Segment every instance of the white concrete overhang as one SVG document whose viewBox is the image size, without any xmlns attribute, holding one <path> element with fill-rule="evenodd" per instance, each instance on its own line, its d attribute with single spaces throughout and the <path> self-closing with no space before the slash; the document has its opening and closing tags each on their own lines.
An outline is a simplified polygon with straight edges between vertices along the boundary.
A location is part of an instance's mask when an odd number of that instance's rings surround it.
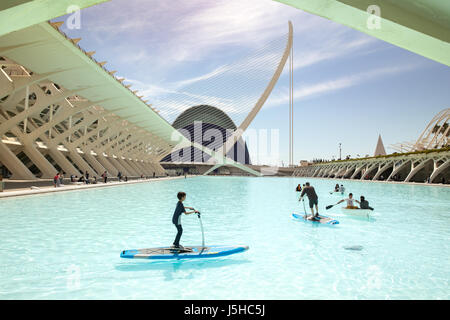
<svg viewBox="0 0 450 320">
<path fill-rule="evenodd" d="M 126 87 L 78 46 L 47 21 L 0 37 L 0 56 L 4 56 L 25 67 L 29 70 L 40 75 L 47 74 L 47 79 L 69 90 L 75 91 L 79 95 L 93 102 L 99 101 L 98 105 L 110 111 L 131 123 L 153 134 L 172 146 L 176 145 L 178 141 L 172 141 L 172 134 L 185 141 L 186 145 L 191 143 L 175 130 L 170 124 L 130 90 Z"/>
<path fill-rule="evenodd" d="M 163 142 L 166 146 L 164 151 L 158 157 L 158 161 L 176 147 L 176 149 L 187 147 L 192 145 L 202 150 L 218 161 L 224 161 L 252 174 L 260 176 L 260 173 L 212 151 L 187 139 L 156 112 L 145 102 L 107 70 L 99 63 L 78 46 L 78 41 L 73 41 L 60 32 L 56 23 L 45 22 L 9 33 L 0 37 L 0 55 L 8 58 L 18 64 L 22 65 L 30 71 L 45 77 L 50 81 L 57 84 L 66 90 L 73 91 L 76 95 L 88 100 L 122 118 L 138 128 L 146 131 L 152 135 L 151 143 L 156 139 Z"/>
</svg>

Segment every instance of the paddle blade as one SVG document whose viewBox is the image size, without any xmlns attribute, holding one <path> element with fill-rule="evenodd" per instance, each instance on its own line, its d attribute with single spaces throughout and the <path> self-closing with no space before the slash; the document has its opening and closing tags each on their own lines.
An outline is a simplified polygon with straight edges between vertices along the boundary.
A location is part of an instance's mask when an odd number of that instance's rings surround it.
<svg viewBox="0 0 450 320">
<path fill-rule="evenodd" d="M 326 205 L 326 210 L 327 210 L 333 207 L 335 205 L 328 205 L 327 207 Z"/>
</svg>

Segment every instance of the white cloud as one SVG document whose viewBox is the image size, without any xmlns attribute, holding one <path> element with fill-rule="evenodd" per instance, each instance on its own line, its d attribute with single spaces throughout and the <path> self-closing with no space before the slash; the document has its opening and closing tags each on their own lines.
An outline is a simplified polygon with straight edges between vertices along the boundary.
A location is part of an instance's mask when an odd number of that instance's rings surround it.
<svg viewBox="0 0 450 320">
<path fill-rule="evenodd" d="M 322 95 L 358 85 L 376 78 L 378 77 L 395 74 L 412 70 L 418 66 L 406 65 L 404 66 L 388 67 L 376 69 L 365 72 L 343 77 L 333 80 L 329 80 L 314 84 L 304 85 L 297 89 L 294 89 L 293 96 L 294 101 Z M 280 93 L 276 94 L 269 98 L 264 107 L 274 107 L 286 105 L 289 101 L 289 88 L 283 88 L 279 90 Z"/>
<path fill-rule="evenodd" d="M 242 56 L 243 49 L 259 50 L 275 39 L 283 39 L 288 30 L 287 21 L 292 20 L 294 27 L 294 69 L 298 69 L 325 61 L 335 59 L 356 51 L 376 41 L 365 35 L 355 35 L 351 29 L 271 0 L 217 0 L 213 1 L 199 0 L 184 1 L 180 0 L 167 1 L 147 0 L 123 0 L 104 4 L 108 7 L 108 15 L 101 15 L 94 25 L 88 26 L 93 32 L 111 38 L 120 37 L 128 40 L 115 42 L 114 52 L 120 52 L 119 59 L 128 64 L 141 63 L 150 67 L 152 71 L 145 74 L 146 80 L 137 80 L 137 74 L 126 80 L 164 114 L 173 116 L 174 112 L 184 111 L 187 105 L 193 105 L 207 101 L 231 113 L 238 113 L 243 104 L 253 105 L 248 99 L 244 102 L 236 98 L 234 104 L 225 98 L 206 92 L 190 91 L 191 85 L 206 84 L 216 77 L 230 71 L 242 75 L 258 77 L 265 72 L 273 69 L 272 61 L 279 61 L 278 52 L 268 50 L 265 55 L 260 55 L 250 64 L 245 61 L 246 57 L 230 64 L 224 62 L 229 50 L 235 50 Z M 346 77 L 306 86 L 295 91 L 295 98 L 299 99 L 341 89 L 354 85 L 357 80 L 351 77 Z M 174 70 L 185 68 L 195 70 L 195 63 L 205 62 L 220 61 L 219 67 L 213 67 L 208 71 L 183 79 Z M 288 97 L 286 89 L 277 89 L 268 100 L 269 106 L 284 103 Z M 262 92 L 249 92 L 248 96 L 260 94 Z M 125 2 L 130 3 L 126 10 L 122 9 Z M 254 69 L 261 68 L 261 74 Z M 285 75 L 288 68 L 284 68 Z"/>
<path fill-rule="evenodd" d="M 177 88 L 181 88 L 197 82 L 206 80 L 219 75 L 231 69 L 227 66 L 221 66 L 206 74 L 199 76 L 183 80 L 178 81 L 172 84 Z"/>
<path fill-rule="evenodd" d="M 351 39 L 350 40 L 345 37 L 327 39 L 327 42 L 321 42 L 320 48 L 313 49 L 309 48 L 294 53 L 294 64 L 293 66 L 294 70 L 299 69 L 319 63 L 328 60 L 339 58 L 348 55 L 354 56 L 356 54 L 363 48 L 378 41 L 378 40 L 363 35 L 355 40 Z M 285 68 L 284 73 L 288 72 L 288 68 Z"/>
</svg>

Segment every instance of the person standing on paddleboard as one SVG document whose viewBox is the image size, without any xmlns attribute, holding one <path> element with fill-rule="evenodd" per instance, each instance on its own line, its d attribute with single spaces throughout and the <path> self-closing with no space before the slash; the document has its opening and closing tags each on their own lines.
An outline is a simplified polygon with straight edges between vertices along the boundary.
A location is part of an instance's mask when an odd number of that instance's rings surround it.
<svg viewBox="0 0 450 320">
<path fill-rule="evenodd" d="M 302 199 L 305 194 L 307 195 L 309 200 L 309 204 L 312 214 L 311 219 L 316 218 L 319 216 L 318 209 L 318 197 L 315 191 L 314 187 L 310 186 L 310 182 L 306 182 L 305 187 L 304 187 L 300 196 L 299 201 L 303 200 Z M 314 216 L 314 212 L 313 208 L 315 205 L 316 210 L 316 214 Z M 305 214 L 306 216 L 306 211 Z"/>
<path fill-rule="evenodd" d="M 172 218 L 172 223 L 174 224 L 177 229 L 177 234 L 175 240 L 173 244 L 173 248 L 181 249 L 185 248 L 179 244 L 182 234 L 183 231 L 181 223 L 181 217 L 182 213 L 188 214 L 197 213 L 199 212 L 194 209 L 195 208 L 189 207 L 184 207 L 183 202 L 186 198 L 186 193 L 182 192 L 178 192 L 177 197 L 179 201 L 178 202 Z M 186 212 L 186 209 L 193 210 L 195 210 L 191 212 Z"/>
</svg>

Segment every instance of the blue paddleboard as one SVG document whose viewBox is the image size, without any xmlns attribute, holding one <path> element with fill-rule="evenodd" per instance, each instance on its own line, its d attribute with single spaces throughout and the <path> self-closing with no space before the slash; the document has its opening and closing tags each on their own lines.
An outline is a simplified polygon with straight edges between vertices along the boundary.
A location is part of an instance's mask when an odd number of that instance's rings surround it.
<svg viewBox="0 0 450 320">
<path fill-rule="evenodd" d="M 196 246 L 186 247 L 180 250 L 169 247 L 151 248 L 143 249 L 125 250 L 121 252 L 120 256 L 121 258 L 138 259 L 153 259 L 157 260 L 164 259 L 190 259 L 211 258 L 225 256 L 246 251 L 250 247 L 243 245 L 236 246 L 216 245 L 211 246 Z"/>
<path fill-rule="evenodd" d="M 299 214 L 293 213 L 292 215 L 295 219 L 304 221 L 305 222 L 315 223 L 319 224 L 323 224 L 332 225 L 339 224 L 339 221 L 333 219 L 329 217 L 321 215 L 316 219 L 312 220 L 306 219 L 310 217 L 312 216 L 310 214 L 306 216 L 306 218 L 304 214 Z"/>
</svg>

